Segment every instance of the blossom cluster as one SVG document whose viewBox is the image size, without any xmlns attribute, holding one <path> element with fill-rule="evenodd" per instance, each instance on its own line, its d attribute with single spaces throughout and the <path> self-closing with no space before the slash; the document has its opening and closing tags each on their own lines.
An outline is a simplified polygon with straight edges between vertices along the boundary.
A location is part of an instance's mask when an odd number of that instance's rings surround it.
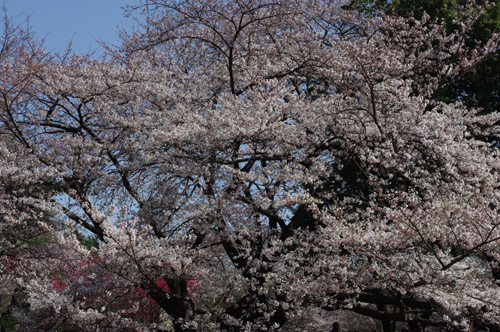
<svg viewBox="0 0 500 332">
<path fill-rule="evenodd" d="M 66 328 L 90 331 L 171 329 L 179 331 L 277 331 L 310 307 L 328 310 L 348 310 L 386 322 L 403 322 L 414 328 L 476 321 L 494 328 L 500 320 L 500 191 L 500 156 L 497 142 L 488 139 L 499 135 L 500 113 L 484 113 L 461 104 L 435 101 L 434 95 L 447 80 L 464 72 L 499 45 L 497 39 L 471 47 L 426 16 L 420 21 L 344 10 L 342 1 L 294 0 L 190 1 L 146 0 L 142 29 L 123 35 L 123 44 L 99 59 L 81 55 L 54 55 L 36 47 L 29 34 L 16 28 L 5 34 L 0 60 L 0 263 L 0 282 L 21 287 L 29 310 L 16 313 L 26 330 Z M 468 6 L 461 25 L 464 35 L 477 17 L 478 7 Z M 81 237 L 96 240 L 87 247 Z"/>
</svg>

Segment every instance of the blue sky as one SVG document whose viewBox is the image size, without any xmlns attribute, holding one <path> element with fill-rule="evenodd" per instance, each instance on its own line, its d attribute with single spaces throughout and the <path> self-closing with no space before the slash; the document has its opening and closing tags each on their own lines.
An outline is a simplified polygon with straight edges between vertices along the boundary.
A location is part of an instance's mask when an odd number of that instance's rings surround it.
<svg viewBox="0 0 500 332">
<path fill-rule="evenodd" d="M 73 43 L 73 49 L 77 52 L 90 52 L 95 51 L 98 56 L 102 51 L 97 41 L 101 40 L 111 43 L 118 43 L 117 34 L 118 26 L 129 30 L 133 23 L 131 19 L 123 18 L 124 11 L 120 8 L 128 4 L 137 4 L 139 0 L 1 0 L 7 9 L 8 16 L 17 16 L 17 21 L 23 20 L 26 16 L 30 16 L 30 23 L 37 38 L 45 38 L 45 45 L 49 51 L 64 51 L 71 39 Z"/>
</svg>

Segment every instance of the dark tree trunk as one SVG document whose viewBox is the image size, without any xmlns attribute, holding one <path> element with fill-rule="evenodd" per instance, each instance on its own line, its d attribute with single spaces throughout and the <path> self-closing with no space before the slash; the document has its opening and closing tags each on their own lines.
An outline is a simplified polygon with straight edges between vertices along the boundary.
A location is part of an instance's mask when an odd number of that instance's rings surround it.
<svg viewBox="0 0 500 332">
<path fill-rule="evenodd" d="M 383 331 L 384 332 L 395 332 L 395 325 L 393 321 L 389 320 L 381 320 Z"/>
<path fill-rule="evenodd" d="M 424 331 L 424 329 L 420 324 L 416 322 L 410 322 L 412 321 L 408 322 L 408 327 L 410 332 L 420 332 Z"/>
</svg>

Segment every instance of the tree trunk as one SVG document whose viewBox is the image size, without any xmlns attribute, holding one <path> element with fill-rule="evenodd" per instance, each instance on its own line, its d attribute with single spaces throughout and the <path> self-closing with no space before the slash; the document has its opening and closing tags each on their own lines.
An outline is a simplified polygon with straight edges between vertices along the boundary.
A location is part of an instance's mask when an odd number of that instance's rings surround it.
<svg viewBox="0 0 500 332">
<path fill-rule="evenodd" d="M 383 331 L 384 332 L 395 332 L 395 322 L 394 322 L 390 320 L 381 320 Z"/>
</svg>

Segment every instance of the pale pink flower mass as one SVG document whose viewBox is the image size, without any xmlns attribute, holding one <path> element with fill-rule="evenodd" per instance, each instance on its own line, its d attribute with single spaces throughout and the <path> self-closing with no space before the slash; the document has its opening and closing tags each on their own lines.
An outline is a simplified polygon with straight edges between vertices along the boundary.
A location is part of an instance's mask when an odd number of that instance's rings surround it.
<svg viewBox="0 0 500 332">
<path fill-rule="evenodd" d="M 434 93 L 498 47 L 498 37 L 470 48 L 457 37 L 466 33 L 481 12 L 472 5 L 453 35 L 426 16 L 420 21 L 344 10 L 342 1 L 200 0 L 145 0 L 132 14 L 141 16 L 142 27 L 122 36 L 122 44 L 98 60 L 76 54 L 50 54 L 25 30 L 6 19 L 0 55 L 0 286 L 15 291 L 30 310 L 17 311 L 18 330 L 147 331 L 157 329 L 177 331 L 289 331 L 295 320 L 312 308 L 329 311 L 346 310 L 382 322 L 395 322 L 414 328 L 445 326 L 464 329 L 474 321 L 496 329 L 500 323 L 500 160 L 498 141 L 500 113 L 471 109 L 460 103 L 436 102 Z"/>
</svg>

